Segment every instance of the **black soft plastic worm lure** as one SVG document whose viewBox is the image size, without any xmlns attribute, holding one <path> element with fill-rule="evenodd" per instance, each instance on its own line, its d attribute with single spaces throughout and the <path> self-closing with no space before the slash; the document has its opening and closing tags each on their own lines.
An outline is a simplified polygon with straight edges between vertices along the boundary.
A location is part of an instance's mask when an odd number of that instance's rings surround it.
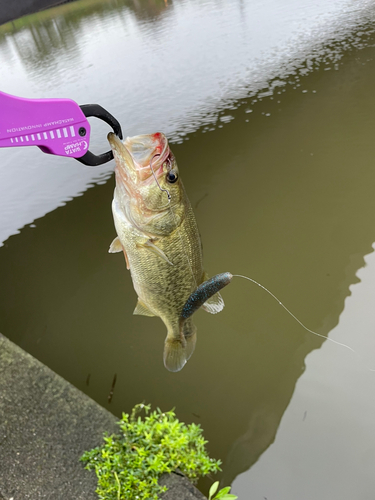
<svg viewBox="0 0 375 500">
<path fill-rule="evenodd" d="M 214 276 L 197 287 L 197 288 L 190 296 L 186 302 L 181 313 L 180 317 L 180 321 L 183 321 L 190 317 L 196 311 L 211 297 L 231 282 L 233 276 L 230 272 L 226 272 Z"/>
</svg>

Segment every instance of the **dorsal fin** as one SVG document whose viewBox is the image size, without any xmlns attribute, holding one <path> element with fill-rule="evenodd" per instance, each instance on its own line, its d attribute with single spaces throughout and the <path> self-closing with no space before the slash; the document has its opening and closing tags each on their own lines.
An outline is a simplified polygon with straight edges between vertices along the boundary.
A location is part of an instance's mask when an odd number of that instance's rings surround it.
<svg viewBox="0 0 375 500">
<path fill-rule="evenodd" d="M 209 298 L 204 303 L 201 308 L 205 310 L 205 311 L 212 314 L 216 314 L 221 311 L 224 307 L 224 302 L 219 292 L 217 292 Z M 203 277 L 203 282 L 207 282 L 209 279 L 208 273 L 204 272 Z"/>
<path fill-rule="evenodd" d="M 202 309 L 203 309 L 207 312 L 212 314 L 216 314 L 221 311 L 223 310 L 224 306 L 225 305 L 220 293 L 218 292 L 211 297 L 202 305 Z"/>
</svg>

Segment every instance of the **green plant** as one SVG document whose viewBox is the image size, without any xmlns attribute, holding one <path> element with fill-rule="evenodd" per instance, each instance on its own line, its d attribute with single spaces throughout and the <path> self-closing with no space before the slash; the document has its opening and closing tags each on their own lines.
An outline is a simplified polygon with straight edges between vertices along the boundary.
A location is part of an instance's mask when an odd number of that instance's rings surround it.
<svg viewBox="0 0 375 500">
<path fill-rule="evenodd" d="M 222 488 L 221 490 L 217 492 L 218 487 L 219 485 L 219 481 L 217 481 L 210 487 L 209 494 L 209 500 L 234 500 L 238 498 L 237 496 L 229 493 L 231 488 L 229 487 Z"/>
<path fill-rule="evenodd" d="M 120 435 L 105 436 L 103 445 L 92 450 L 85 452 L 81 459 L 88 462 L 86 468 L 95 470 L 98 478 L 98 485 L 97 492 L 100 499 L 111 500 L 131 500 L 158 499 L 158 495 L 168 488 L 158 485 L 158 478 L 164 473 L 170 473 L 178 469 L 194 483 L 199 477 L 220 470 L 220 461 L 209 458 L 205 448 L 207 441 L 203 439 L 201 426 L 194 424 L 187 425 L 178 421 L 173 411 L 163 413 L 160 409 L 150 412 L 150 405 L 139 404 L 135 406 L 130 416 L 124 413 L 119 423 L 121 431 Z M 143 420 L 139 414 L 142 410 L 146 413 Z"/>
</svg>

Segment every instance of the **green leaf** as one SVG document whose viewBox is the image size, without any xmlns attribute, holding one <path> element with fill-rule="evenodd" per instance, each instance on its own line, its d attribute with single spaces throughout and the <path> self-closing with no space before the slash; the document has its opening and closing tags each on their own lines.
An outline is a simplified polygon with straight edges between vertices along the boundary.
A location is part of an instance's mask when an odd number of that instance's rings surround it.
<svg viewBox="0 0 375 500">
<path fill-rule="evenodd" d="M 220 490 L 215 497 L 215 499 L 222 499 L 225 495 L 229 493 L 231 488 L 229 487 L 225 487 Z"/>
<path fill-rule="evenodd" d="M 130 415 L 124 413 L 119 423 L 120 435 L 104 435 L 104 444 L 84 454 L 82 458 L 87 463 L 86 468 L 96 471 L 98 479 L 97 493 L 101 499 L 110 500 L 156 500 L 166 488 L 159 486 L 158 480 L 163 472 L 169 473 L 178 469 L 193 482 L 197 481 L 199 477 L 219 471 L 221 462 L 218 460 L 210 459 L 205 448 L 206 441 L 202 435 L 202 429 L 195 424 L 187 425 L 179 421 L 173 411 L 162 413 L 159 409 L 152 412 L 149 405 L 140 404 L 135 406 Z M 210 488 L 210 499 L 217 490 L 219 482 L 217 482 Z M 229 489 L 224 489 L 220 492 L 220 497 Z"/>
<path fill-rule="evenodd" d="M 222 498 L 221 496 L 221 500 L 234 500 L 238 498 L 236 495 L 232 494 L 225 494 Z M 216 496 L 215 498 L 217 498 Z"/>
<path fill-rule="evenodd" d="M 210 488 L 209 493 L 209 500 L 211 500 L 211 499 L 216 492 L 218 488 L 219 484 L 219 481 L 214 482 Z"/>
</svg>

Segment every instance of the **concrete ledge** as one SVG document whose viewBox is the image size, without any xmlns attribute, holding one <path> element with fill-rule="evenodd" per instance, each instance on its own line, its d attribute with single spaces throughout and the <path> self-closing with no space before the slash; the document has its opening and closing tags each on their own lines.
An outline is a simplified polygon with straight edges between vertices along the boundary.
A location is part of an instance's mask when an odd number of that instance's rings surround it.
<svg viewBox="0 0 375 500">
<path fill-rule="evenodd" d="M 207 500 L 191 483 L 186 477 L 181 474 L 177 473 L 173 473 L 169 475 L 163 475 L 160 480 L 159 484 L 168 486 L 168 491 L 161 495 L 161 500 Z"/>
<path fill-rule="evenodd" d="M 100 444 L 103 432 L 116 433 L 118 429 L 115 417 L 51 370 L 4 337 L 0 335 L 0 500 L 37 500 L 41 499 L 66 500 L 97 500 L 95 473 L 84 469 L 84 464 L 78 461 L 83 452 Z M 161 482 L 171 488 L 163 496 L 163 500 L 201 500 L 205 498 L 186 478 L 177 474 L 162 477 Z"/>
</svg>

